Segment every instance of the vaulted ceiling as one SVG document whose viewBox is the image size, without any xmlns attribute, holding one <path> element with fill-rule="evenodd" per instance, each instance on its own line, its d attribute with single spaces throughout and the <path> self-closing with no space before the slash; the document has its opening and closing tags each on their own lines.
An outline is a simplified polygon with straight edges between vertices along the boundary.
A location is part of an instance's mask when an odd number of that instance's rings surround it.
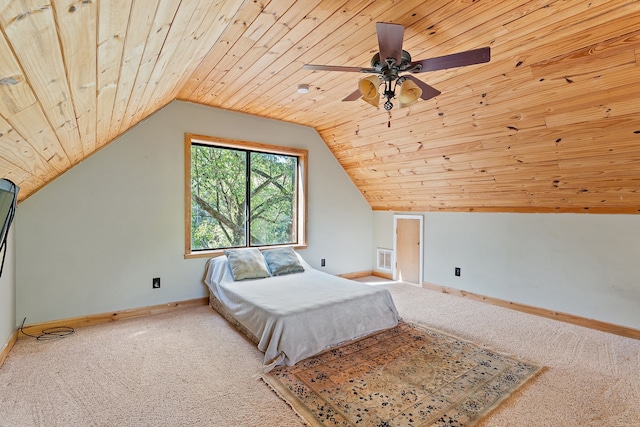
<svg viewBox="0 0 640 427">
<path fill-rule="evenodd" d="M 314 127 L 373 208 L 412 211 L 472 211 L 640 213 L 640 2 L 612 0 L 428 0 L 225 0 L 0 0 L 0 175 L 21 185 L 21 201 L 172 100 L 177 99 Z M 490 63 L 418 74 L 418 78 L 442 92 L 439 96 L 389 113 L 361 101 L 340 101 L 355 90 L 361 74 L 304 70 L 303 63 L 366 67 L 378 49 L 375 22 L 398 23 L 405 27 L 403 48 L 416 60 L 490 46 Z M 299 83 L 311 86 L 307 95 L 295 92 Z"/>
</svg>

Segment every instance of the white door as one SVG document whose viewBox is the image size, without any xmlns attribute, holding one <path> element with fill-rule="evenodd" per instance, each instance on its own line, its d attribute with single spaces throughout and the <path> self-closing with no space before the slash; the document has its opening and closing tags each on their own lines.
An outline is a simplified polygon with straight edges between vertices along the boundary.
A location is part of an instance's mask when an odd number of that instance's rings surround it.
<svg viewBox="0 0 640 427">
<path fill-rule="evenodd" d="M 393 276 L 394 280 L 398 280 L 421 286 L 423 273 L 423 252 L 422 245 L 423 223 L 423 217 L 419 215 L 394 215 L 394 249 L 395 259 Z"/>
</svg>

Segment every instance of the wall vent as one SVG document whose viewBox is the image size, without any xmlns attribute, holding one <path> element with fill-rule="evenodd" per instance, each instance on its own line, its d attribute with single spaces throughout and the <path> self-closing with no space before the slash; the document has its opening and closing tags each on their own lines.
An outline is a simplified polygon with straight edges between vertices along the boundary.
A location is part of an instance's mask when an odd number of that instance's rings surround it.
<svg viewBox="0 0 640 427">
<path fill-rule="evenodd" d="M 377 248 L 377 269 L 392 272 L 392 255 L 393 251 L 391 249 Z"/>
</svg>

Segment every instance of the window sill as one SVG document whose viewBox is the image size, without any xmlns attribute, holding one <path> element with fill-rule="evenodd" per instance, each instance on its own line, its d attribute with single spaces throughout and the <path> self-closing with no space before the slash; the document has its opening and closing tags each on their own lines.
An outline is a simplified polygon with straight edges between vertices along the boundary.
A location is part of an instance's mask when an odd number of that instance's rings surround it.
<svg viewBox="0 0 640 427">
<path fill-rule="evenodd" d="M 224 249 L 218 249 L 216 250 L 200 251 L 188 253 L 184 254 L 184 259 L 207 258 L 214 258 L 219 256 L 224 255 Z M 272 249 L 282 247 L 292 247 L 297 250 L 301 249 L 305 249 L 309 246 L 305 244 L 295 244 L 293 245 L 281 245 L 273 246 L 255 247 L 261 250 Z"/>
</svg>

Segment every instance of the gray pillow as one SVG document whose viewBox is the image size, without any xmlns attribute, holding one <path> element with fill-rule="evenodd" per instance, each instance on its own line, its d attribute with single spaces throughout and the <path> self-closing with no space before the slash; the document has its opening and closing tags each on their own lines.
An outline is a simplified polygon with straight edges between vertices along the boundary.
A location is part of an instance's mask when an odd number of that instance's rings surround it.
<svg viewBox="0 0 640 427">
<path fill-rule="evenodd" d="M 294 273 L 304 272 L 304 268 L 301 264 L 297 255 L 292 247 L 282 247 L 284 248 L 271 249 L 262 251 L 265 260 L 272 275 L 276 276 Z"/>
<path fill-rule="evenodd" d="M 224 253 L 227 257 L 232 273 L 234 281 L 238 281 L 248 279 L 254 279 L 268 277 L 270 276 L 269 272 L 266 267 L 262 253 L 256 248 L 245 248 L 241 249 L 233 249 L 225 250 Z"/>
</svg>

